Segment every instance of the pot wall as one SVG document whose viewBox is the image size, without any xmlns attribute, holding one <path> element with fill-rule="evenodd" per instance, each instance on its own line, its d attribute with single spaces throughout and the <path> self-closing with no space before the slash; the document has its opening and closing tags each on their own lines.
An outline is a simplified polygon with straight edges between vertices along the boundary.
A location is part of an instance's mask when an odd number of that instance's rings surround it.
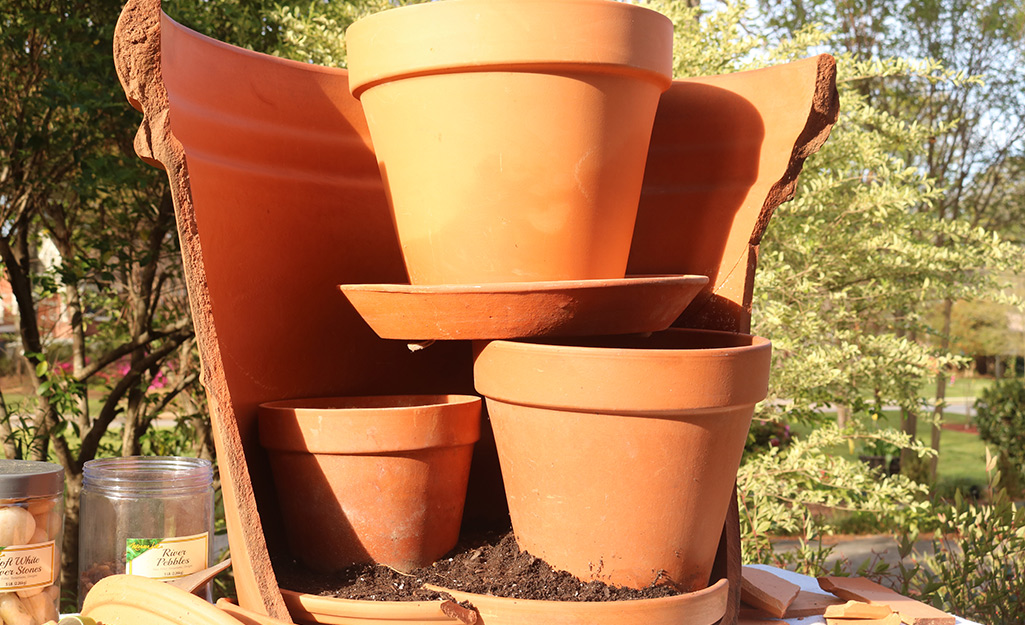
<svg viewBox="0 0 1025 625">
<path fill-rule="evenodd" d="M 367 90 L 361 97 L 393 212 L 398 235 L 411 284 L 478 283 L 620 278 L 625 275 L 653 117 L 662 88 L 629 76 L 557 73 L 474 72 L 420 77 L 385 83 Z"/>
<path fill-rule="evenodd" d="M 671 331 L 646 338 L 613 338 L 595 341 L 605 347 L 494 341 L 480 348 L 475 365 L 477 388 L 486 396 L 496 440 L 513 528 L 521 548 L 581 578 L 642 589 L 657 580 L 670 581 L 686 592 L 707 587 L 755 403 L 766 396 L 770 346 L 765 339 L 717 332 Z"/>
<path fill-rule="evenodd" d="M 672 23 L 657 12 L 629 4 L 580 0 L 448 0 L 385 11 L 355 23 L 346 31 L 352 92 L 363 105 L 411 284 L 450 284 L 622 278 L 625 273 L 653 121 L 661 93 L 669 87 L 672 61 Z"/>
<path fill-rule="evenodd" d="M 302 400 L 264 404 L 260 409 L 261 444 L 267 448 L 291 552 L 309 568 L 331 573 L 356 563 L 381 563 L 402 571 L 427 566 L 455 546 L 458 539 L 474 443 L 479 435 L 480 398 L 464 396 L 343 398 L 332 400 Z"/>
</svg>

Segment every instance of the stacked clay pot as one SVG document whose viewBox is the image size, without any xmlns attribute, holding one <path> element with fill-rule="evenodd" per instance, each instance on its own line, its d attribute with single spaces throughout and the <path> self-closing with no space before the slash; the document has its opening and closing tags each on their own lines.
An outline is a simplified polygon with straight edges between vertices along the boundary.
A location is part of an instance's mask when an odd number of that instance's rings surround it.
<svg viewBox="0 0 1025 625">
<path fill-rule="evenodd" d="M 653 122 L 660 96 L 671 84 L 673 32 L 672 21 L 657 12 L 631 4 L 596 0 L 447 0 L 387 10 L 355 22 L 346 32 L 350 89 L 363 105 L 411 284 L 463 284 L 624 278 Z"/>
<path fill-rule="evenodd" d="M 335 572 L 358 563 L 378 563 L 402 571 L 428 566 L 454 547 L 458 539 L 474 443 L 479 435 L 481 398 L 458 395 L 406 395 L 301 399 L 265 403 L 259 407 L 260 443 L 267 449 L 292 555 L 314 571 Z"/>
</svg>

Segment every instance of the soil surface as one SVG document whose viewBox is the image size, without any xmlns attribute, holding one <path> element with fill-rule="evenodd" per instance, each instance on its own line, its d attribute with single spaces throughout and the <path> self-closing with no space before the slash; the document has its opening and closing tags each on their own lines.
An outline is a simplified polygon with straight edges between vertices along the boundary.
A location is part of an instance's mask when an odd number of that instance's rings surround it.
<svg viewBox="0 0 1025 625">
<path fill-rule="evenodd" d="M 640 590 L 611 586 L 596 581 L 583 582 L 568 572 L 556 570 L 542 560 L 520 550 L 511 532 L 478 536 L 464 540 L 451 554 L 428 567 L 405 573 L 380 565 L 357 565 L 335 574 L 320 574 L 309 572 L 293 561 L 274 563 L 281 588 L 312 594 L 349 599 L 392 601 L 424 601 L 449 599 L 445 595 L 423 588 L 427 584 L 473 593 L 524 599 L 567 601 L 607 601 L 656 598 L 680 594 L 672 586 L 656 581 L 650 587 Z"/>
</svg>

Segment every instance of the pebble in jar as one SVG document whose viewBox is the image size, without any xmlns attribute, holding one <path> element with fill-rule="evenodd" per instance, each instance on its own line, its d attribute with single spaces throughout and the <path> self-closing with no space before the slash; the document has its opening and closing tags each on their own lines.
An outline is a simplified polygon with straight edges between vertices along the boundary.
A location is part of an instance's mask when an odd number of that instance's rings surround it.
<svg viewBox="0 0 1025 625">
<path fill-rule="evenodd" d="M 0 460 L 0 576 L 0 618 L 4 625 L 44 625 L 58 620 L 59 584 L 63 519 L 64 468 L 58 464 L 21 460 Z"/>
<path fill-rule="evenodd" d="M 93 585 L 104 577 L 115 574 L 130 574 L 166 581 L 176 579 L 207 568 L 212 558 L 213 507 L 212 466 L 208 460 L 183 457 L 150 457 L 136 456 L 93 460 L 85 463 L 80 509 L 79 574 L 79 599 L 80 605 Z"/>
</svg>

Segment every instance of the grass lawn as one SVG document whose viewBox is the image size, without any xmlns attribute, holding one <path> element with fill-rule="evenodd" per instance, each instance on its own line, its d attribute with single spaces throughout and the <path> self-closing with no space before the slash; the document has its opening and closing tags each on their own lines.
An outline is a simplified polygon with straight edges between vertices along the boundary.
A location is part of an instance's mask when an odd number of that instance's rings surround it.
<svg viewBox="0 0 1025 625">
<path fill-rule="evenodd" d="M 985 461 L 985 444 L 977 434 L 942 428 L 941 433 L 937 482 L 935 486 L 936 493 L 942 496 L 951 496 L 959 486 L 964 491 L 976 484 L 980 489 L 986 485 Z M 944 423 L 959 425 L 970 424 L 971 418 L 960 412 L 944 412 Z M 899 413 L 895 411 L 887 411 L 883 413 L 885 420 L 880 422 L 881 427 L 899 427 Z M 861 451 L 856 449 L 853 454 L 847 446 L 841 446 L 833 450 L 837 455 L 853 460 L 857 459 Z M 919 422 L 919 435 L 924 441 L 929 441 L 929 424 Z M 809 426 L 791 426 L 796 437 L 808 433 Z"/>
<path fill-rule="evenodd" d="M 973 433 L 954 431 L 944 429 L 941 435 L 940 451 L 938 467 L 937 492 L 943 495 L 950 495 L 959 487 L 966 490 L 973 485 L 983 488 L 987 482 L 985 467 L 985 445 L 978 435 Z"/>
</svg>

